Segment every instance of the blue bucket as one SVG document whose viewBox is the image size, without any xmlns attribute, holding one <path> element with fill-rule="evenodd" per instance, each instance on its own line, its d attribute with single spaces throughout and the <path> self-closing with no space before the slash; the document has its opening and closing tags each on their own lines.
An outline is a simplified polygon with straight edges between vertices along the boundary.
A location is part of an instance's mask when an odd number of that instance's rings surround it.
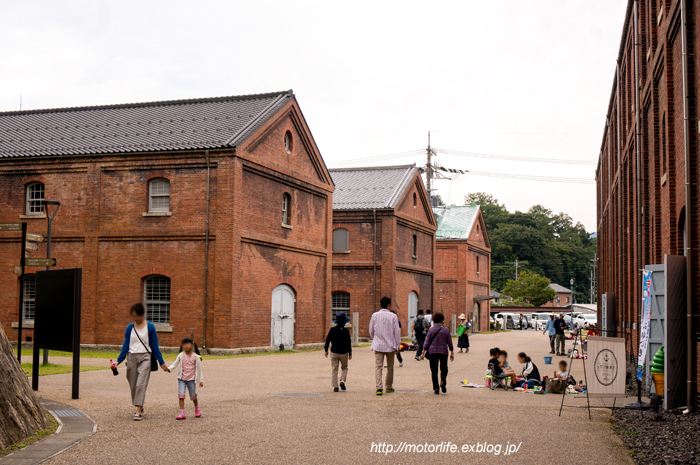
<svg viewBox="0 0 700 465">
<path fill-rule="evenodd" d="M 544 359 L 544 363 L 547 364 L 551 364 L 552 360 L 552 357 L 550 356 L 545 356 Z"/>
</svg>

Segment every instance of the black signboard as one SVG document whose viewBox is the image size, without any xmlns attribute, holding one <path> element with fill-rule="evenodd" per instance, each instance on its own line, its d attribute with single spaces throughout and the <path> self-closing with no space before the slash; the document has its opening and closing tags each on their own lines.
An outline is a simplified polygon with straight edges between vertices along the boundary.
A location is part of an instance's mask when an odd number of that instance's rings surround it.
<svg viewBox="0 0 700 465">
<path fill-rule="evenodd" d="M 46 349 L 73 352 L 73 398 L 78 399 L 78 387 L 80 344 L 81 299 L 82 279 L 82 268 L 61 270 L 37 271 L 36 276 L 36 296 L 35 303 L 33 375 L 32 383 L 34 390 L 38 389 L 39 349 Z"/>
</svg>

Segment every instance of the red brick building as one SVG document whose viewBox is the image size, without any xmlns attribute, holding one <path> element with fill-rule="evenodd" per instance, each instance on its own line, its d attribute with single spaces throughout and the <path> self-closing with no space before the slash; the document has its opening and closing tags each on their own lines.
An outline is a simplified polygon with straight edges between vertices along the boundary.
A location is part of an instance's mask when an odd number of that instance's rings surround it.
<svg viewBox="0 0 700 465">
<path fill-rule="evenodd" d="M 489 331 L 490 301 L 490 259 L 491 249 L 482 214 L 479 206 L 433 207 L 438 223 L 436 238 L 436 288 L 437 308 L 444 313 L 449 324 L 453 315 L 458 316 L 464 313 L 472 325 L 472 331 Z"/>
<path fill-rule="evenodd" d="M 414 165 L 401 166 L 335 169 L 330 170 L 335 186 L 333 201 L 333 229 L 332 314 L 341 311 L 348 313 L 359 312 L 359 336 L 367 337 L 370 316 L 379 308 L 379 301 L 384 295 L 392 298 L 392 306 L 402 324 L 402 335 L 410 335 L 410 327 L 418 309 L 434 308 L 435 222 L 419 171 Z"/>
<path fill-rule="evenodd" d="M 628 357 L 633 360 L 638 351 L 641 319 L 641 270 L 650 266 L 659 266 L 671 260 L 686 264 L 685 270 L 672 278 L 676 288 L 664 298 L 676 306 L 674 312 L 682 315 L 678 321 L 655 325 L 660 329 L 673 332 L 665 336 L 675 342 L 674 355 L 667 355 L 667 364 L 675 364 L 669 370 L 682 386 L 682 403 L 692 404 L 698 390 L 698 352 L 700 340 L 697 336 L 700 289 L 698 285 L 698 162 L 699 94 L 700 62 L 696 53 L 700 48 L 700 2 L 688 0 L 629 0 L 607 113 L 596 176 L 597 181 L 598 283 L 599 321 L 618 336 L 628 335 Z M 601 312 L 604 304 L 610 318 L 607 323 Z"/>
<path fill-rule="evenodd" d="M 130 304 L 141 300 L 146 305 L 149 319 L 158 325 L 162 345 L 174 346 L 193 329 L 199 343 L 213 349 L 321 342 L 330 323 L 331 229 L 333 183 L 292 91 L 232 97 L 0 113 L 0 222 L 27 222 L 30 232 L 46 234 L 46 223 L 41 199 L 60 200 L 61 206 L 53 225 L 52 253 L 61 268 L 83 268 L 82 343 L 116 344 L 121 342 Z M 17 263 L 20 245 L 18 234 L 0 232 L 0 319 L 7 334 L 16 337 L 11 328 L 18 320 L 19 278 L 11 273 Z M 25 336 L 32 338 L 34 268 L 28 268 L 25 304 Z M 46 256 L 43 242 L 34 257 Z"/>
<path fill-rule="evenodd" d="M 572 291 L 565 287 L 555 283 L 550 283 L 549 286 L 551 288 L 556 292 L 556 295 L 552 301 L 546 303 L 541 307 L 570 307 L 572 303 Z"/>
</svg>

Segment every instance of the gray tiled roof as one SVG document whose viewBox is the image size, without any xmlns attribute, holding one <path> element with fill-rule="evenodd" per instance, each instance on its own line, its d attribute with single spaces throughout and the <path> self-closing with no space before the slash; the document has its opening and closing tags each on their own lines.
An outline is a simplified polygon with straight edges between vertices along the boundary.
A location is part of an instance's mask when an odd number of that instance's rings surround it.
<svg viewBox="0 0 700 465">
<path fill-rule="evenodd" d="M 276 93 L 184 100 L 98 106 L 5 112 L 0 112 L 0 158 L 36 157 L 40 156 L 121 153 L 128 152 L 185 150 L 235 147 L 259 127 L 294 95 L 291 90 Z"/>
<path fill-rule="evenodd" d="M 555 290 L 555 292 L 560 293 L 571 293 L 571 290 L 560 285 L 555 283 L 551 283 L 550 282 L 549 287 Z"/>
<path fill-rule="evenodd" d="M 333 169 L 329 170 L 335 185 L 335 191 L 333 195 L 333 210 L 394 209 L 418 171 L 415 165 L 403 165 L 401 166 L 393 166 Z"/>
</svg>

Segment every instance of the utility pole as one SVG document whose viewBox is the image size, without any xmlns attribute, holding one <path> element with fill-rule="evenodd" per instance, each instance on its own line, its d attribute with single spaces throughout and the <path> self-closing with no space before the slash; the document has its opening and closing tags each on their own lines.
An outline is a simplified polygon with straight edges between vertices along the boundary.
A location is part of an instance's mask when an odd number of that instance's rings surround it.
<svg viewBox="0 0 700 465">
<path fill-rule="evenodd" d="M 433 206 L 432 195 L 432 178 L 433 176 L 431 159 L 433 155 L 430 143 L 430 130 L 428 134 L 427 159 L 426 168 L 426 181 L 427 193 L 429 198 L 429 202 L 431 206 Z"/>
<path fill-rule="evenodd" d="M 519 267 L 518 263 L 518 259 L 516 257 L 515 264 L 515 279 L 517 282 L 518 278 L 518 267 Z"/>
</svg>

